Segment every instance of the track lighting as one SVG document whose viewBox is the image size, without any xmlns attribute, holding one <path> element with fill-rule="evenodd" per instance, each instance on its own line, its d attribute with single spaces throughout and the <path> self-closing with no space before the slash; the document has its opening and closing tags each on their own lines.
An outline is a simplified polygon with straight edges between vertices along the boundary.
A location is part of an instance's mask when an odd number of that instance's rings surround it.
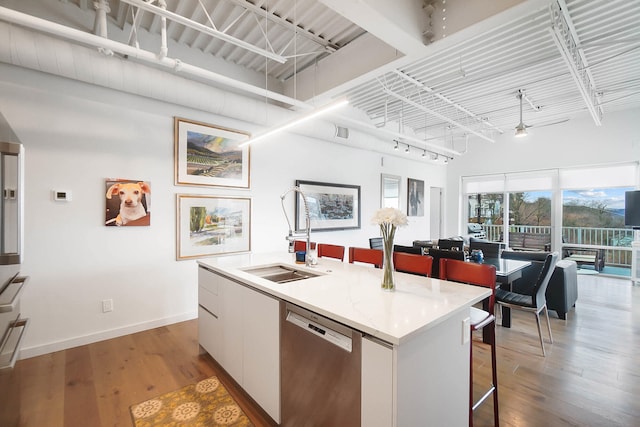
<svg viewBox="0 0 640 427">
<path fill-rule="evenodd" d="M 410 153 L 410 147 L 408 144 L 405 150 L 405 154 L 406 152 L 407 154 Z"/>
<path fill-rule="evenodd" d="M 394 151 L 395 150 L 397 151 L 399 149 L 398 145 L 398 141 L 395 141 L 396 143 L 394 147 Z"/>
<path fill-rule="evenodd" d="M 422 154 L 422 157 L 425 158 L 426 156 L 426 150 L 424 150 Z"/>
</svg>

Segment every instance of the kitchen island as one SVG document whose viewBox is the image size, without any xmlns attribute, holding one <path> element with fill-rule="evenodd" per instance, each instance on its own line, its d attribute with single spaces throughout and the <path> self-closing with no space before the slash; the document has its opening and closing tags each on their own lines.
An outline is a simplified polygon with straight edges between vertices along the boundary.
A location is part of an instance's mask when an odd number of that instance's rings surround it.
<svg viewBox="0 0 640 427">
<path fill-rule="evenodd" d="M 360 332 L 362 336 L 361 361 L 361 426 L 467 425 L 468 419 L 469 337 L 469 307 L 490 295 L 489 289 L 400 273 L 396 273 L 396 291 L 390 292 L 380 289 L 382 271 L 369 266 L 354 265 L 330 259 L 320 259 L 313 268 L 295 263 L 293 254 L 246 254 L 199 261 L 199 327 L 200 343 L 263 408 L 278 422 L 286 425 L 287 420 L 281 420 L 280 345 L 280 331 L 283 304 L 289 303 L 332 320 Z M 260 277 L 250 271 L 262 266 L 283 266 L 312 273 L 315 277 L 284 283 L 277 283 Z"/>
</svg>

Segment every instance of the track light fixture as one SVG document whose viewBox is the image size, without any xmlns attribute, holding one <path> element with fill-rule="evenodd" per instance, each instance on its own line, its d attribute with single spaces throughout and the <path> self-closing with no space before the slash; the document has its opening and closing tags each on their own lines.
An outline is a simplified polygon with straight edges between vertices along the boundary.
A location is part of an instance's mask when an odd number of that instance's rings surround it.
<svg viewBox="0 0 640 427">
<path fill-rule="evenodd" d="M 402 145 L 405 146 L 404 151 L 405 154 L 410 155 L 412 147 L 416 149 L 419 154 L 421 149 L 422 151 L 420 157 L 426 160 L 427 159 L 432 162 L 441 162 L 447 164 L 450 159 L 452 160 L 454 158 L 449 156 L 432 151 L 425 148 L 413 146 L 409 144 L 402 142 Z M 396 139 L 392 139 L 394 143 L 393 148 L 394 151 L 399 151 L 400 147 L 400 141 Z"/>
</svg>

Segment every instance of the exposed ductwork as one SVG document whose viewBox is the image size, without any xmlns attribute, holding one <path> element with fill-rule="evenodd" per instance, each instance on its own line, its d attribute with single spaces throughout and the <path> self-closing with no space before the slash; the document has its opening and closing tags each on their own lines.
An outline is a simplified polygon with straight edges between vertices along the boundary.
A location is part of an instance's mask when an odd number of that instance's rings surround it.
<svg viewBox="0 0 640 427">
<path fill-rule="evenodd" d="M 289 121 L 296 117 L 296 112 L 265 103 L 264 97 L 293 106 L 309 108 L 309 104 L 213 73 L 207 70 L 183 63 L 179 60 L 164 57 L 123 44 L 4 8 L 0 7 L 0 19 L 17 25 L 0 23 L 0 39 L 5 40 L 0 46 L 0 61 L 5 63 L 124 92 L 180 105 L 247 122 L 266 126 Z M 295 133 L 353 147 L 391 155 L 389 141 L 376 138 L 369 133 L 350 129 L 348 140 L 336 137 L 335 124 L 317 119 L 313 124 L 296 128 Z M 214 82 L 262 97 L 255 99 L 226 91 L 183 77 L 183 74 Z M 110 50 L 120 55 L 106 56 L 98 52 Z M 76 42 L 67 43 L 59 38 Z M 135 63 L 131 58 L 141 60 Z"/>
</svg>

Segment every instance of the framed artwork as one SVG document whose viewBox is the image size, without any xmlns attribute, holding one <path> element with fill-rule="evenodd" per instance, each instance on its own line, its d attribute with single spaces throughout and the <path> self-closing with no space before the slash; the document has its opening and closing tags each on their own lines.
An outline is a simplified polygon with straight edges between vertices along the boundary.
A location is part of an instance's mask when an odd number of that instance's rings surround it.
<svg viewBox="0 0 640 427">
<path fill-rule="evenodd" d="M 296 180 L 296 184 L 305 195 L 307 200 L 311 223 L 311 231 L 323 231 L 353 229 L 361 228 L 360 197 L 360 186 Z M 306 228 L 305 208 L 302 196 L 297 192 L 295 208 L 296 224 L 296 231 Z"/>
<path fill-rule="evenodd" d="M 250 251 L 250 228 L 251 198 L 240 198 L 178 194 L 177 199 L 177 256 L 178 260 Z"/>
<path fill-rule="evenodd" d="M 407 215 L 410 216 L 424 216 L 424 181 L 408 178 Z"/>
<path fill-rule="evenodd" d="M 105 181 L 106 198 L 105 221 L 105 226 L 149 226 L 151 213 L 150 207 L 151 187 L 149 181 L 108 178 Z"/>
<path fill-rule="evenodd" d="M 390 207 L 397 209 L 401 208 L 400 204 L 401 186 L 401 180 L 400 176 L 391 175 L 385 174 L 381 174 L 381 208 Z"/>
<path fill-rule="evenodd" d="M 176 117 L 174 117 L 175 170 L 175 185 L 200 185 L 230 187 L 249 188 L 250 184 L 250 147 L 238 147 L 251 136 L 248 133 Z"/>
</svg>

